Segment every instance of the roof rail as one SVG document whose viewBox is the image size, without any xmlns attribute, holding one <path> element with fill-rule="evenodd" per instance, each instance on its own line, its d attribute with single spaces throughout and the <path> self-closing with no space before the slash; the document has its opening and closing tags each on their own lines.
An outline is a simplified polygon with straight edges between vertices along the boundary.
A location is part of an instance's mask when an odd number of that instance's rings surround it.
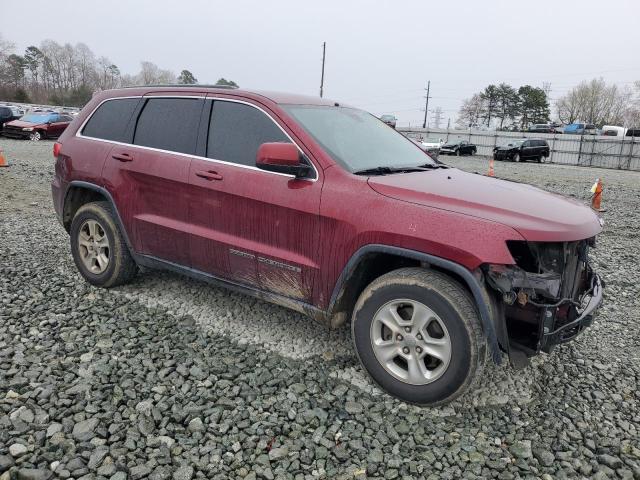
<svg viewBox="0 0 640 480">
<path fill-rule="evenodd" d="M 185 88 L 190 87 L 194 87 L 198 88 L 199 87 L 209 88 L 232 89 L 238 89 L 238 86 L 224 85 L 200 84 L 154 84 L 150 85 L 134 85 L 122 87 L 119 88 L 136 88 L 159 87 L 172 87 L 170 88 L 180 87 Z"/>
</svg>

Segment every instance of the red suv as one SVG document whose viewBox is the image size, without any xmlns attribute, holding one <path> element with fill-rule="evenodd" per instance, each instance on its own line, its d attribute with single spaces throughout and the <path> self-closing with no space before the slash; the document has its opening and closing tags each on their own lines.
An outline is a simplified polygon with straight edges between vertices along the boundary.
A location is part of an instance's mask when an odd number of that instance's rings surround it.
<svg viewBox="0 0 640 480">
<path fill-rule="evenodd" d="M 436 162 L 412 142 L 367 113 L 326 99 L 198 86 L 176 87 L 133 87 L 95 95 L 55 145 L 56 168 L 51 190 L 57 215 L 70 236 L 72 255 L 81 274 L 91 284 L 110 287 L 128 282 L 140 266 L 174 270 L 283 305 L 303 313 L 333 329 L 350 321 L 356 353 L 365 369 L 382 388 L 401 399 L 420 405 L 448 402 L 469 388 L 487 355 L 499 364 L 506 355 L 517 368 L 527 364 L 527 358 L 574 338 L 592 323 L 604 286 L 589 264 L 588 251 L 602 227 L 596 214 L 582 204 L 529 186 L 464 172 Z"/>
</svg>

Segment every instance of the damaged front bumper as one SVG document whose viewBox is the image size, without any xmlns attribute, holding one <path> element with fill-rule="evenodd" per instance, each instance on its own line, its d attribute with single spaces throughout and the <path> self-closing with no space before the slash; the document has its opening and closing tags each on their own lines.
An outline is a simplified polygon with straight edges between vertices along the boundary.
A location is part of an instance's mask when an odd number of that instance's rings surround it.
<svg viewBox="0 0 640 480">
<path fill-rule="evenodd" d="M 553 309 L 557 307 L 551 307 L 544 312 L 545 320 L 542 326 L 542 336 L 540 344 L 541 349 L 545 350 L 548 347 L 570 341 L 576 337 L 592 324 L 596 311 L 602 302 L 604 285 L 602 280 L 597 274 L 593 273 L 591 281 L 591 288 L 582 305 L 577 318 L 559 326 L 555 325 Z"/>
<path fill-rule="evenodd" d="M 594 238 L 577 242 L 551 243 L 521 243 L 509 246 L 517 265 L 487 265 L 484 272 L 487 283 L 494 292 L 494 317 L 501 337 L 500 342 L 504 350 L 508 352 L 513 364 L 516 355 L 530 357 L 542 351 L 550 352 L 554 346 L 573 340 L 593 323 L 596 312 L 603 299 L 604 282 L 589 266 L 588 248 L 595 245 Z"/>
</svg>

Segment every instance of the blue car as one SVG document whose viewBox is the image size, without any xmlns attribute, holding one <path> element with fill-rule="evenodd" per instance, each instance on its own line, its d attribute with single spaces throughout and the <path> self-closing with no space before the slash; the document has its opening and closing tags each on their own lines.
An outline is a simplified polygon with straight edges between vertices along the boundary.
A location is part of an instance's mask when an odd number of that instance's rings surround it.
<svg viewBox="0 0 640 480">
<path fill-rule="evenodd" d="M 597 135 L 597 128 L 595 125 L 586 123 L 573 123 L 565 126 L 564 131 L 565 134 L 592 135 Z"/>
</svg>

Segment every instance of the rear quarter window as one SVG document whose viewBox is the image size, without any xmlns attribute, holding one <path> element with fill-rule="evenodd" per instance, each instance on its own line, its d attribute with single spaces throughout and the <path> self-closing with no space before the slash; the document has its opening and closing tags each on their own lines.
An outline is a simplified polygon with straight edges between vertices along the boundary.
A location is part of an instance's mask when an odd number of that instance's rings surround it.
<svg viewBox="0 0 640 480">
<path fill-rule="evenodd" d="M 134 136 L 134 144 L 144 146 L 181 153 L 194 154 L 195 150 L 199 123 L 203 103 L 203 99 L 191 98 L 151 98 L 146 103 L 138 119 Z"/>
<path fill-rule="evenodd" d="M 82 131 L 82 135 L 95 138 L 121 142 L 126 142 L 125 133 L 127 125 L 132 115 L 139 100 L 138 98 L 127 98 L 125 99 L 118 99 L 108 100 L 98 107 L 85 126 Z"/>
</svg>

